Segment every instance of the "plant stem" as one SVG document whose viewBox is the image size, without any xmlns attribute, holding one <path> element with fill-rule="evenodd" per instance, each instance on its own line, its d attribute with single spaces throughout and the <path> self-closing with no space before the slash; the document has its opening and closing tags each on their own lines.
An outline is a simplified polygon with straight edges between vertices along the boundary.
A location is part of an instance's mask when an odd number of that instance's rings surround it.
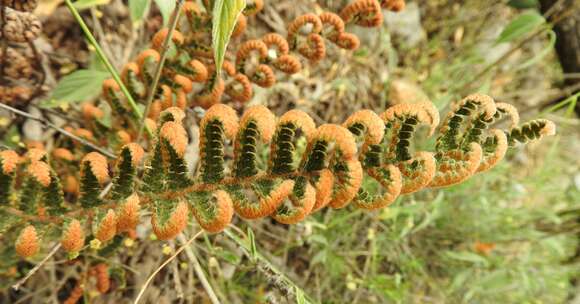
<svg viewBox="0 0 580 304">
<path fill-rule="evenodd" d="M 186 241 L 184 243 L 176 252 L 163 263 L 150 275 L 145 283 L 142 287 L 139 293 L 134 302 L 134 304 L 138 304 L 144 293 L 147 287 L 158 273 L 167 265 L 177 257 L 184 249 L 188 249 L 190 244 L 196 239 L 204 233 L 204 232 L 205 231 L 201 230 L 197 233 L 193 236 L 193 237 Z"/>
<path fill-rule="evenodd" d="M 12 286 L 13 289 L 17 291 L 19 290 L 21 285 L 22 285 L 35 273 L 60 249 L 61 245 L 60 243 L 53 248 L 49 254 L 32 269 L 28 272 L 26 276 Z"/>
<path fill-rule="evenodd" d="M 32 115 L 26 112 L 17 109 L 2 103 L 0 103 L 0 107 L 14 113 L 33 120 L 37 121 L 41 123 L 47 127 L 54 129 L 60 133 L 77 141 L 84 145 L 89 147 L 112 159 L 116 159 L 117 157 L 115 154 L 107 150 L 97 146 L 94 144 L 67 131 L 44 119 Z"/>
<path fill-rule="evenodd" d="M 126 87 L 122 81 L 118 73 L 115 68 L 114 68 L 91 32 L 77 10 L 72 3 L 71 0 L 65 0 L 65 3 L 71 12 L 73 16 L 77 22 L 80 26 L 86 37 L 90 43 L 95 49 L 98 56 L 105 65 L 107 69 L 110 73 L 118 85 L 125 96 L 133 112 L 134 112 L 138 119 L 141 119 L 143 116 L 140 112 L 135 101 Z M 154 136 L 153 135 L 152 131 L 147 127 L 145 128 L 150 136 Z"/>
<path fill-rule="evenodd" d="M 252 259 L 254 259 L 259 263 L 265 266 L 272 272 L 277 276 L 282 279 L 284 285 L 291 287 L 294 294 L 296 290 L 302 291 L 304 297 L 308 302 L 313 303 L 318 303 L 305 293 L 306 292 L 281 271 L 276 268 L 271 262 L 258 252 L 254 255 L 251 254 L 251 249 L 249 245 L 233 233 L 228 229 L 227 229 L 222 232 L 244 250 L 245 254 Z M 231 228 L 238 231 L 238 233 L 242 234 L 242 231 L 238 228 L 232 225 L 230 225 Z"/>
<path fill-rule="evenodd" d="M 179 241 L 183 243 L 186 251 L 186 254 L 191 262 L 193 263 L 194 269 L 198 278 L 202 284 L 208 295 L 212 303 L 213 304 L 220 304 L 220 302 L 216 295 L 204 272 L 195 254 L 191 248 L 189 243 L 185 242 L 184 236 L 180 234 L 178 237 Z"/>
<path fill-rule="evenodd" d="M 144 114 L 141 118 L 137 135 L 136 142 L 139 142 L 142 134 L 143 129 L 145 125 L 145 120 L 149 112 L 152 103 L 155 96 L 163 68 L 168 54 L 169 44 L 172 38 L 173 34 L 178 22 L 183 0 L 177 0 L 176 5 L 171 15 L 169 29 L 162 46 L 161 50 L 160 59 L 157 64 L 154 76 L 149 90 L 147 95 L 146 104 Z"/>
</svg>

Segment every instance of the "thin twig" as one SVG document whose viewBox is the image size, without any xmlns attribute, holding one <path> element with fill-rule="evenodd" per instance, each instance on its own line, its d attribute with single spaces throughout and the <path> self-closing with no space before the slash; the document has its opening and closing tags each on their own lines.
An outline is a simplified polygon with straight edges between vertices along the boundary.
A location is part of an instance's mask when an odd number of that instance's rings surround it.
<svg viewBox="0 0 580 304">
<path fill-rule="evenodd" d="M 1 26 L 0 30 L 2 31 L 1 48 L 2 52 L 2 56 L 0 59 L 0 83 L 3 83 L 4 79 L 4 69 L 6 65 L 6 57 L 7 59 L 6 53 L 8 44 L 8 40 L 7 40 L 5 31 L 6 15 L 6 7 L 2 4 L 0 4 L 0 16 Z"/>
<path fill-rule="evenodd" d="M 32 269 L 28 272 L 26 276 L 17 282 L 16 284 L 12 285 L 12 288 L 17 291 L 20 289 L 21 285 L 22 285 L 35 273 L 60 249 L 61 245 L 61 243 L 57 244 L 45 258 Z"/>
<path fill-rule="evenodd" d="M 172 38 L 173 34 L 178 22 L 183 0 L 177 0 L 176 4 L 171 16 L 170 21 L 169 29 L 162 46 L 161 50 L 160 59 L 157 64 L 154 76 L 150 87 L 147 96 L 145 109 L 139 125 L 139 129 L 137 134 L 136 141 L 137 143 L 140 140 L 145 123 L 145 119 L 147 118 L 151 105 L 155 96 L 163 68 L 168 55 L 169 44 Z"/>
<path fill-rule="evenodd" d="M 186 250 L 186 254 L 191 262 L 193 263 L 194 269 L 198 278 L 202 284 L 208 295 L 210 299 L 213 304 L 219 304 L 221 303 L 217 297 L 203 270 L 195 254 L 186 241 L 185 243 L 185 238 L 182 234 L 178 236 L 179 241 L 183 243 Z"/>
<path fill-rule="evenodd" d="M 139 293 L 134 301 L 134 304 L 140 303 L 139 302 L 148 286 L 152 281 L 157 274 L 168 264 L 172 261 L 185 249 L 189 248 L 189 245 L 197 238 L 202 235 L 204 231 L 200 229 L 200 231 L 193 236 L 193 237 L 188 240 L 170 257 L 163 263 L 149 276 L 147 280 L 142 287 Z"/>
<path fill-rule="evenodd" d="M 0 103 L 0 107 L 14 113 L 22 116 L 39 122 L 46 126 L 54 129 L 62 134 L 71 138 L 81 143 L 82 144 L 91 148 L 110 158 L 115 159 L 118 157 L 111 152 L 95 145 L 67 131 L 44 119 L 32 115 L 26 112 L 17 109 L 12 107 L 5 104 Z"/>
<path fill-rule="evenodd" d="M 172 266 L 173 277 L 175 288 L 176 293 L 176 297 L 181 300 L 183 300 L 184 296 L 183 288 L 181 283 L 181 279 L 179 270 L 179 266 L 177 262 L 178 261 L 174 261 L 171 266 Z M 173 242 L 172 243 L 172 248 L 176 248 Z"/>
<path fill-rule="evenodd" d="M 33 94 L 31 98 L 30 97 L 31 100 L 39 96 L 42 92 L 42 88 L 46 80 L 46 75 L 43 69 L 39 69 L 41 70 L 41 77 L 37 84 Z M 27 42 L 34 55 L 34 56 L 39 67 L 43 64 L 42 63 L 41 55 L 36 46 L 32 40 L 27 40 Z"/>
<path fill-rule="evenodd" d="M 75 19 L 80 26 L 90 44 L 94 47 L 96 52 L 98 56 L 105 65 L 107 69 L 110 73 L 115 81 L 119 86 L 121 90 L 125 96 L 132 110 L 136 116 L 139 121 L 143 116 L 138 107 L 135 101 L 129 91 L 125 85 L 122 81 L 118 73 L 109 60 L 91 32 L 81 16 L 70 0 L 65 0 L 65 3 L 69 9 Z M 153 133 L 146 125 L 145 128 L 149 135 L 152 137 Z"/>
</svg>

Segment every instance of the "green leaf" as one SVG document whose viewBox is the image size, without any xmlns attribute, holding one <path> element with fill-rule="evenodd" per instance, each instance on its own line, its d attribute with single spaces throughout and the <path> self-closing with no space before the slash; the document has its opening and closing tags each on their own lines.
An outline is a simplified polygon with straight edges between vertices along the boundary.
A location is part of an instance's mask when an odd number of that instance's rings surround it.
<svg viewBox="0 0 580 304">
<path fill-rule="evenodd" d="M 213 23 L 212 34 L 212 46 L 214 50 L 214 61 L 216 62 L 216 66 L 221 67 L 223 63 L 227 46 L 239 16 L 247 4 L 245 0 L 217 0 L 214 4 L 212 16 Z M 218 69 L 218 76 L 221 69 Z"/>
<path fill-rule="evenodd" d="M 257 247 L 255 241 L 255 236 L 252 229 L 248 227 L 247 230 L 248 241 L 250 246 L 250 254 L 251 258 L 255 261 L 256 260 L 258 256 Z"/>
<path fill-rule="evenodd" d="M 169 22 L 169 20 L 174 9 L 176 4 L 176 0 L 154 0 L 157 5 L 163 17 L 164 23 L 166 26 Z"/>
<path fill-rule="evenodd" d="M 129 0 L 128 5 L 129 3 L 129 8 L 132 21 L 135 23 L 137 23 L 142 21 L 149 10 L 151 1 L 149 0 Z"/>
<path fill-rule="evenodd" d="M 520 9 L 534 8 L 538 7 L 538 0 L 510 0 L 508 3 L 509 6 Z"/>
<path fill-rule="evenodd" d="M 557 39 L 557 35 L 554 31 L 550 30 L 551 31 L 548 31 L 549 38 L 549 42 L 547 46 L 533 57 L 514 69 L 516 71 L 523 69 L 525 69 L 532 66 L 543 59 L 546 56 L 551 53 L 551 52 L 554 48 Z"/>
<path fill-rule="evenodd" d="M 78 10 L 82 10 L 91 8 L 97 6 L 101 5 L 105 5 L 109 3 L 111 1 L 109 0 L 80 0 L 73 3 L 74 7 Z"/>
<path fill-rule="evenodd" d="M 62 106 L 72 102 L 86 101 L 95 97 L 101 92 L 102 82 L 110 76 L 108 72 L 92 70 L 78 70 L 62 78 L 53 92 L 50 98 L 42 103 L 41 105 L 45 107 L 53 107 Z"/>
<path fill-rule="evenodd" d="M 296 303 L 299 304 L 310 304 L 309 300 L 308 302 L 307 300 L 303 291 L 304 290 L 302 290 L 296 286 L 295 289 L 296 299 Z"/>
<path fill-rule="evenodd" d="M 450 258 L 461 261 L 474 263 L 475 264 L 480 264 L 486 266 L 490 263 L 488 261 L 486 258 L 474 253 L 464 251 L 462 252 L 458 252 L 448 251 L 444 254 Z"/>
<path fill-rule="evenodd" d="M 546 22 L 545 18 L 536 11 L 532 11 L 522 14 L 506 26 L 498 38 L 497 43 L 503 43 L 512 41 L 525 35 L 529 33 L 535 29 L 540 25 Z"/>
</svg>

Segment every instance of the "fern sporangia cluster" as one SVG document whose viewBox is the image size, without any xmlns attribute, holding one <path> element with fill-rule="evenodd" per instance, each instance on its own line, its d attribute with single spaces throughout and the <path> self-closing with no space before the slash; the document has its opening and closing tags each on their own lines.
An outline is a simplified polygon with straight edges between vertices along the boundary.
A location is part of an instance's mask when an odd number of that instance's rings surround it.
<svg viewBox="0 0 580 304">
<path fill-rule="evenodd" d="M 37 7 L 37 1 L 2 0 L 0 3 L 0 41 L 6 45 L 0 48 L 0 74 L 2 78 L 0 81 L 0 99 L 7 104 L 28 101 L 35 92 L 33 86 L 37 82 L 43 82 L 42 77 L 37 76 L 35 72 L 35 67 L 37 60 L 34 49 L 25 49 L 17 45 L 25 43 L 29 45 L 38 37 L 41 31 L 41 24 L 38 18 L 31 12 Z"/>
<path fill-rule="evenodd" d="M 342 125 L 326 124 L 317 127 L 310 116 L 300 110 L 292 110 L 277 118 L 264 106 L 249 107 L 240 119 L 231 107 L 221 104 L 211 106 L 200 123 L 199 163 L 194 175 L 189 172 L 185 154 L 189 139 L 184 126 L 185 113 L 175 106 L 161 112 L 153 148 L 147 154 L 139 144 L 130 143 L 122 147 L 112 171 L 106 158 L 97 152 L 87 153 L 80 162 L 80 195 L 75 204 L 68 203 L 63 194 L 61 181 L 53 166 L 54 160 L 42 151 L 33 149 L 22 157 L 13 151 L 0 151 L 0 191 L 1 213 L 10 215 L 11 225 L 4 225 L 4 233 L 23 225 L 15 242 L 16 253 L 23 257 L 31 257 L 39 251 L 43 235 L 59 232 L 63 250 L 74 254 L 84 249 L 89 240 L 92 248 L 107 253 L 120 244 L 120 234 L 132 232 L 140 221 L 142 210 L 150 211 L 153 231 L 160 240 L 172 239 L 186 227 L 193 216 L 202 228 L 211 233 L 221 232 L 232 220 L 235 213 L 244 219 L 255 219 L 269 216 L 281 223 L 294 224 L 324 207 L 343 208 L 351 204 L 358 208 L 371 210 L 385 207 L 394 202 L 398 196 L 415 192 L 425 188 L 437 188 L 460 183 L 477 173 L 491 169 L 504 157 L 508 147 L 555 134 L 555 126 L 550 120 L 536 119 L 520 125 L 517 110 L 510 105 L 496 102 L 486 95 L 475 94 L 467 97 L 454 105 L 440 125 L 439 111 L 430 103 L 397 104 L 379 115 L 367 109 L 354 113 Z M 437 132 L 435 151 L 415 151 L 414 137 L 420 126 L 427 126 L 430 136 Z M 490 127 L 504 117 L 511 123 L 506 130 Z M 113 186 L 105 197 L 101 193 L 109 181 Z M 380 186 L 373 188 L 371 182 L 363 183 L 364 177 Z"/>
</svg>

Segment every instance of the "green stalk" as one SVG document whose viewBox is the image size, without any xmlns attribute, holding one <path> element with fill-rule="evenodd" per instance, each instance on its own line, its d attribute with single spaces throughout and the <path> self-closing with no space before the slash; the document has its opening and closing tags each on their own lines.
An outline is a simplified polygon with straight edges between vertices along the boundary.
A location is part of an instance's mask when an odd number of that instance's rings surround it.
<svg viewBox="0 0 580 304">
<path fill-rule="evenodd" d="M 245 251 L 246 255 L 259 264 L 263 265 L 282 280 L 282 283 L 287 286 L 290 290 L 294 292 L 294 295 L 299 303 L 298 298 L 302 298 L 303 303 L 318 303 L 305 293 L 305 291 L 295 283 L 292 280 L 276 267 L 266 258 L 256 250 L 255 245 L 251 237 L 249 243 L 245 241 L 237 236 L 228 229 L 222 231 L 226 236 L 237 244 L 241 248 Z M 239 230 L 240 229 L 232 225 L 231 227 L 235 230 Z M 247 237 L 245 234 L 244 236 L 246 239 Z M 241 230 L 238 232 L 241 234 Z"/>
<path fill-rule="evenodd" d="M 121 89 L 127 100 L 132 110 L 135 114 L 140 121 L 143 116 L 140 112 L 135 101 L 126 87 L 122 81 L 117 71 L 112 65 L 108 59 L 100 46 L 82 18 L 79 13 L 70 0 L 65 0 L 66 5 L 81 28 L 89 42 L 94 47 L 96 52 L 98 56 L 105 65 L 107 69 Z M 146 126 L 146 130 L 149 136 L 153 136 L 153 132 Z"/>
</svg>

